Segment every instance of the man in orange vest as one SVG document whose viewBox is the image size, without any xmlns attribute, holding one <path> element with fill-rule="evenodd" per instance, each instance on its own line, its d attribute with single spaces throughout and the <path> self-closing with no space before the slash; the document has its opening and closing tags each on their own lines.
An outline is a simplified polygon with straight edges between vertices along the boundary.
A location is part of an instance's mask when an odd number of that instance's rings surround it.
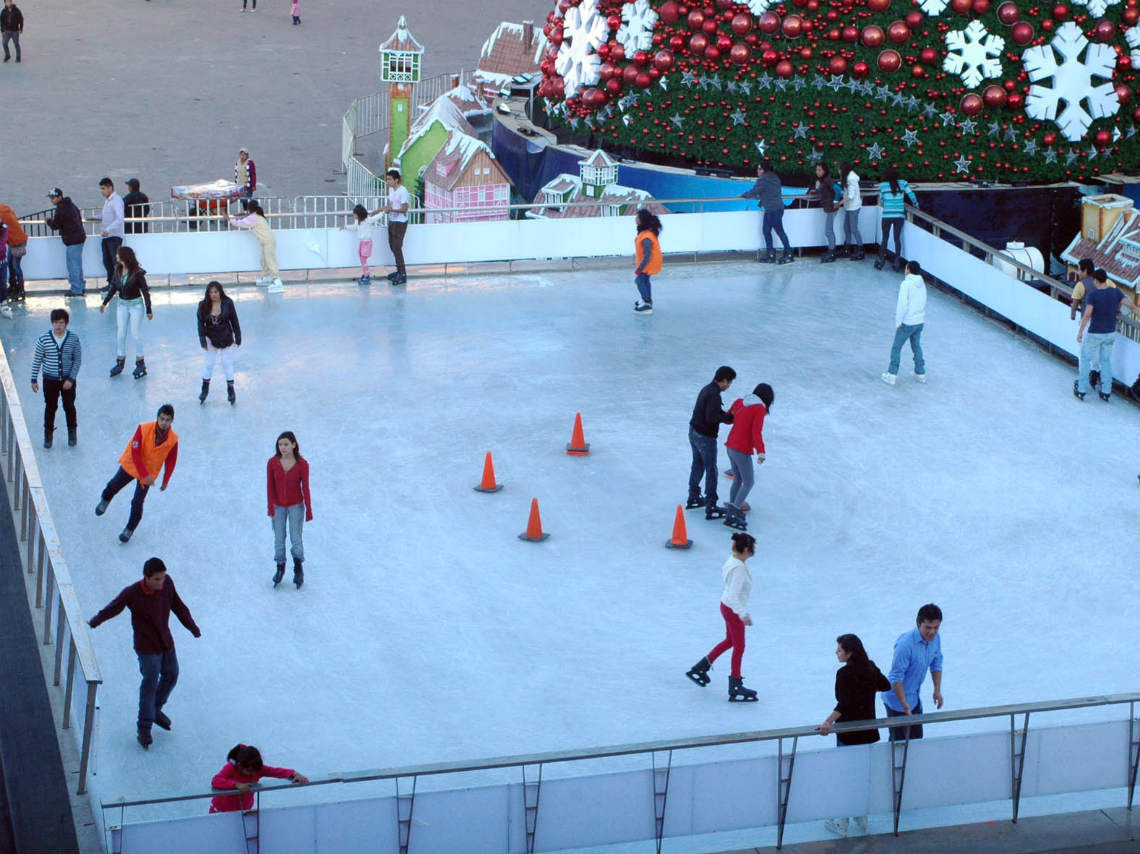
<svg viewBox="0 0 1140 854">
<path fill-rule="evenodd" d="M 164 469 L 161 491 L 166 489 L 176 464 L 178 452 L 178 436 L 171 428 L 174 418 L 174 407 L 167 403 L 158 409 L 156 421 L 141 423 L 119 459 L 120 467 L 102 492 L 101 499 L 95 510 L 97 516 L 103 515 L 115 495 L 133 479 L 136 485 L 129 518 L 126 526 L 119 536 L 120 542 L 128 542 L 142 517 L 143 505 L 149 489 L 155 482 L 159 468 Z"/>
</svg>

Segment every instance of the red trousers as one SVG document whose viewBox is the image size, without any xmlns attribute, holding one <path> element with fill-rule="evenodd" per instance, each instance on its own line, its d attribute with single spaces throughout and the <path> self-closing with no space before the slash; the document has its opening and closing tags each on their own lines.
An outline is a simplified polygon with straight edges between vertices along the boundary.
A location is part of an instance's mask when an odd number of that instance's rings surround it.
<svg viewBox="0 0 1140 854">
<path fill-rule="evenodd" d="M 726 638 L 714 647 L 707 656 L 710 663 L 714 662 L 718 657 L 731 647 L 733 651 L 731 661 L 731 676 L 735 678 L 741 678 L 741 664 L 745 646 L 745 626 L 741 618 L 726 605 L 722 603 L 720 609 L 726 625 Z"/>
</svg>

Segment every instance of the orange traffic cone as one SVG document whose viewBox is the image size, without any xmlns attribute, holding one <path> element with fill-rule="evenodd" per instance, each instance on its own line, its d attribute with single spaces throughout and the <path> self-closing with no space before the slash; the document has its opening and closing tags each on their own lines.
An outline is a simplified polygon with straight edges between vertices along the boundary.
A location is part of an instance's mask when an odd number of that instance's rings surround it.
<svg viewBox="0 0 1140 854">
<path fill-rule="evenodd" d="M 589 444 L 585 442 L 580 411 L 576 415 L 570 443 L 566 447 L 568 455 L 577 455 L 581 456 L 588 455 L 589 451 Z"/>
<path fill-rule="evenodd" d="M 549 534 L 543 532 L 541 522 L 537 498 L 532 498 L 530 512 L 527 527 L 524 533 L 519 534 L 519 539 L 532 542 L 539 542 L 548 538 Z"/>
<path fill-rule="evenodd" d="M 691 547 L 692 541 L 687 538 L 686 526 L 683 509 L 681 505 L 677 505 L 672 538 L 666 542 L 666 547 L 674 549 L 686 549 Z"/>
<path fill-rule="evenodd" d="M 486 454 L 481 483 L 473 488 L 477 491 L 488 493 L 496 492 L 502 489 L 503 485 L 495 482 L 495 476 L 491 452 L 489 450 Z"/>
</svg>

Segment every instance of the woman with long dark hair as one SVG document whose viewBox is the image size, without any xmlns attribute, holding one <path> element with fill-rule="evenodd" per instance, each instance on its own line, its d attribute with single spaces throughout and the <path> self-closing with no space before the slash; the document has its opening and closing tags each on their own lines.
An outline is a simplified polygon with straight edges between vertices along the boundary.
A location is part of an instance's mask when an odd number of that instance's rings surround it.
<svg viewBox="0 0 1140 854">
<path fill-rule="evenodd" d="M 864 259 L 864 246 L 859 228 L 859 220 L 862 203 L 860 178 L 850 162 L 842 162 L 840 166 L 841 176 L 841 203 L 844 214 L 844 245 L 842 254 L 847 254 L 851 260 L 860 261 Z"/>
<path fill-rule="evenodd" d="M 203 405 L 208 395 L 213 370 L 220 355 L 226 375 L 228 400 L 232 406 L 235 402 L 233 350 L 241 345 L 241 329 L 233 300 L 226 295 L 220 282 L 213 280 L 207 285 L 203 300 L 199 303 L 197 313 L 197 325 L 200 344 L 205 353 L 201 392 L 198 398 Z"/>
<path fill-rule="evenodd" d="M 893 166 L 885 167 L 879 187 L 880 204 L 882 209 L 881 220 L 881 229 L 882 239 L 878 258 L 874 265 L 876 269 L 882 269 L 886 263 L 888 239 L 893 230 L 895 255 L 894 270 L 899 273 L 903 270 L 904 261 L 901 251 L 901 238 L 902 228 L 905 221 L 905 201 L 908 197 L 914 207 L 918 207 L 917 199 L 906 180 L 900 179 L 898 169 Z"/>
<path fill-rule="evenodd" d="M 148 320 L 153 319 L 151 299 L 144 269 L 140 266 L 134 251 L 129 246 L 120 246 L 116 253 L 117 262 L 111 283 L 100 307 L 101 315 L 117 293 L 119 299 L 116 316 L 117 326 L 117 361 L 110 371 L 110 376 L 114 377 L 122 373 L 125 363 L 125 349 L 128 327 L 134 340 L 136 365 L 132 375 L 137 380 L 147 375 L 142 342 L 141 325 L 144 308 Z"/>
<path fill-rule="evenodd" d="M 240 218 L 230 218 L 228 223 L 232 226 L 249 229 L 258 241 L 260 249 L 260 263 L 262 275 L 256 283 L 260 286 L 267 286 L 269 292 L 278 293 L 284 291 L 284 286 L 279 276 L 279 270 L 276 254 L 275 237 L 266 217 L 265 212 L 257 202 L 249 202 L 248 213 Z"/>
<path fill-rule="evenodd" d="M 658 238 L 662 229 L 661 221 L 655 214 L 643 208 L 637 211 L 636 219 L 637 233 L 635 241 L 636 264 L 635 269 L 635 284 L 642 299 L 634 305 L 634 311 L 640 314 L 649 315 L 653 314 L 653 303 L 650 277 L 660 272 L 662 268 L 662 254 Z"/>
<path fill-rule="evenodd" d="M 304 554 L 302 532 L 304 522 L 313 520 L 309 478 L 309 465 L 301 455 L 296 437 L 292 431 L 284 431 L 278 437 L 274 455 L 267 462 L 267 482 L 268 514 L 271 518 L 274 536 L 276 572 L 273 578 L 274 588 L 280 583 L 285 571 L 285 549 L 286 527 L 289 534 L 294 565 L 293 583 L 299 590 L 304 582 L 303 568 Z"/>
<path fill-rule="evenodd" d="M 834 229 L 834 222 L 839 206 L 836 201 L 836 193 L 835 184 L 828 165 L 822 162 L 816 164 L 815 171 L 817 179 L 815 183 L 815 191 L 819 195 L 821 207 L 825 215 L 825 236 L 828 248 L 826 253 L 821 257 L 821 263 L 830 263 L 836 260 L 835 248 L 836 240 Z"/>
</svg>

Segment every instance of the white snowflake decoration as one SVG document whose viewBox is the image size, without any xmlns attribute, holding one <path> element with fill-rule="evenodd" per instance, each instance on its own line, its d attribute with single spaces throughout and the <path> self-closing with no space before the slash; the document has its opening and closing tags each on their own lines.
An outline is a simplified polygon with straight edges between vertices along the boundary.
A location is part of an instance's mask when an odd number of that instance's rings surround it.
<svg viewBox="0 0 1140 854">
<path fill-rule="evenodd" d="M 1125 31 L 1124 36 L 1126 42 L 1131 49 L 1130 57 L 1133 67 L 1140 67 L 1140 26 L 1134 26 Z"/>
<path fill-rule="evenodd" d="M 1106 44 L 1090 44 L 1076 24 L 1070 21 L 1061 25 L 1049 45 L 1027 48 L 1022 55 L 1022 61 L 1032 83 L 1053 77 L 1053 86 L 1031 85 L 1024 110 L 1031 118 L 1054 121 L 1065 138 L 1071 142 L 1082 139 L 1093 120 L 1113 115 L 1119 110 L 1119 102 L 1111 82 L 1094 85 L 1093 78 L 1098 77 L 1110 81 L 1116 61 L 1115 51 Z M 1063 101 L 1065 106 L 1058 116 L 1058 108 Z M 1084 61 L 1080 59 L 1082 52 L 1086 54 Z M 1058 65 L 1056 54 L 1062 59 Z"/>
<path fill-rule="evenodd" d="M 967 88 L 976 88 L 983 79 L 999 77 L 1002 71 L 1000 56 L 1004 47 L 1004 38 L 987 32 L 983 24 L 978 20 L 974 20 L 963 30 L 952 30 L 946 33 L 945 40 L 948 53 L 942 66 L 946 72 L 959 75 Z"/>
<path fill-rule="evenodd" d="M 768 10 L 773 0 L 747 0 L 747 4 L 750 10 L 753 14 L 758 15 Z"/>
<path fill-rule="evenodd" d="M 1100 17 L 1104 15 L 1108 6 L 1115 5 L 1121 0 L 1075 0 L 1076 3 L 1086 6 L 1091 16 Z"/>
<path fill-rule="evenodd" d="M 636 2 L 625 3 L 622 8 L 622 26 L 617 30 L 616 39 L 624 48 L 627 56 L 631 56 L 637 50 L 649 51 L 653 46 L 653 29 L 658 19 L 658 13 L 651 8 L 648 0 L 636 0 Z"/>
<path fill-rule="evenodd" d="M 595 50 L 608 39 L 609 29 L 606 18 L 599 12 L 597 0 L 583 0 L 579 5 L 570 7 L 565 13 L 563 27 L 563 39 L 555 60 L 555 70 L 563 78 L 566 97 L 572 97 L 582 89 L 599 82 L 601 61 Z"/>
<path fill-rule="evenodd" d="M 949 4 L 949 0 L 921 0 L 919 6 L 923 12 L 932 17 L 938 16 Z"/>
</svg>

